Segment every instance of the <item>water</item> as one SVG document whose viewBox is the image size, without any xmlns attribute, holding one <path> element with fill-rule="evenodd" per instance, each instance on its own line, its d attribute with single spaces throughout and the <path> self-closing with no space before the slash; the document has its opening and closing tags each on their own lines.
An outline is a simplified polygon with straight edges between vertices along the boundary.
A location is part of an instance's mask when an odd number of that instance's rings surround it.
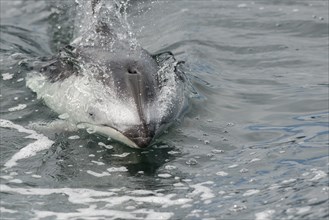
<svg viewBox="0 0 329 220">
<path fill-rule="evenodd" d="M 154 146 L 142 151 L 130 149 L 105 138 L 85 131 L 74 132 L 58 130 L 56 135 L 51 131 L 36 132 L 28 126 L 32 123 L 48 123 L 58 117 L 25 86 L 25 76 L 30 64 L 23 61 L 55 54 L 57 49 L 69 42 L 73 35 L 72 21 L 67 14 L 74 14 L 74 9 L 65 10 L 65 5 L 47 1 L 1 1 L 1 33 L 0 37 L 1 89 L 1 218 L 27 219 L 31 218 L 50 219 L 283 219 L 324 219 L 329 217 L 328 155 L 328 2 L 320 0 L 298 1 L 175 1 L 166 1 L 133 1 L 128 10 L 128 20 L 141 45 L 152 53 L 169 50 L 173 52 L 178 60 L 186 60 L 186 71 L 197 93 L 191 98 L 189 112 L 180 123 L 175 125 L 162 135 Z M 24 154 L 21 149 L 27 149 L 35 155 Z"/>
</svg>

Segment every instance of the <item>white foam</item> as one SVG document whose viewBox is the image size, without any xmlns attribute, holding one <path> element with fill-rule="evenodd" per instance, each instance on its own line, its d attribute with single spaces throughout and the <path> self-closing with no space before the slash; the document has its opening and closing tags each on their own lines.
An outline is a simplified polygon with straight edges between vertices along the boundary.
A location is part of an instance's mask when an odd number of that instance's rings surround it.
<svg viewBox="0 0 329 220">
<path fill-rule="evenodd" d="M 259 158 L 254 158 L 252 159 L 251 159 L 249 163 L 251 163 L 256 162 L 262 160 Z"/>
<path fill-rule="evenodd" d="M 228 174 L 229 173 L 222 171 L 220 171 L 216 173 L 216 175 L 221 176 L 227 176 Z"/>
<path fill-rule="evenodd" d="M 234 168 L 240 166 L 237 164 L 232 164 L 234 165 L 231 165 L 227 168 Z"/>
<path fill-rule="evenodd" d="M 81 137 L 77 135 L 73 135 L 73 136 L 68 137 L 68 139 L 73 140 L 81 139 L 79 138 Z"/>
<path fill-rule="evenodd" d="M 107 169 L 108 172 L 126 172 L 129 170 L 125 167 L 123 166 L 121 167 L 112 167 Z"/>
<path fill-rule="evenodd" d="M 13 111 L 17 111 L 25 109 L 27 106 L 26 104 L 19 104 L 16 106 L 8 109 L 8 111 L 12 112 Z"/>
<path fill-rule="evenodd" d="M 310 211 L 311 210 L 311 206 L 306 206 L 304 207 L 297 207 L 289 208 L 285 211 L 289 214 L 293 214 L 294 216 L 294 214 L 301 215 L 306 213 Z"/>
<path fill-rule="evenodd" d="M 171 177 L 171 174 L 165 173 L 161 174 L 158 174 L 158 177 L 164 178 L 168 178 Z"/>
<path fill-rule="evenodd" d="M 202 201 L 203 200 L 207 200 L 215 197 L 215 196 L 211 189 L 203 185 L 207 185 L 212 184 L 214 183 L 212 181 L 208 181 L 206 182 L 193 185 L 189 185 L 195 190 L 188 194 L 189 197 L 195 197 L 199 195 L 200 195 Z"/>
<path fill-rule="evenodd" d="M 39 179 L 40 178 L 42 178 L 42 176 L 34 174 L 35 175 L 31 175 L 31 177 Z"/>
<path fill-rule="evenodd" d="M 284 180 L 283 179 L 282 184 L 288 184 L 293 183 L 297 181 L 297 179 L 291 178 L 292 179 Z"/>
<path fill-rule="evenodd" d="M 3 80 L 8 80 L 12 79 L 14 74 L 7 73 L 3 73 L 2 76 Z"/>
<path fill-rule="evenodd" d="M 298 214 L 300 214 L 298 215 L 303 214 L 310 211 L 311 210 L 311 206 L 304 206 L 306 207 L 302 207 L 296 208 L 297 215 Z"/>
<path fill-rule="evenodd" d="M 148 213 L 147 218 L 146 216 L 145 220 L 150 220 L 159 219 L 157 220 L 171 219 L 171 218 L 174 214 L 170 212 L 169 214 L 169 212 L 165 212 L 159 213 L 152 210 L 152 211 Z"/>
<path fill-rule="evenodd" d="M 242 195 L 245 196 L 250 196 L 256 194 L 260 192 L 260 190 L 258 190 L 252 189 L 247 191 Z"/>
<path fill-rule="evenodd" d="M 133 191 L 129 194 L 134 195 L 144 195 L 142 196 L 149 195 L 154 195 L 155 193 L 153 191 L 149 190 L 135 190 Z"/>
<path fill-rule="evenodd" d="M 91 161 L 91 162 L 96 164 L 100 166 L 103 165 L 105 165 L 105 163 L 97 161 Z"/>
<path fill-rule="evenodd" d="M 247 6 L 247 4 L 240 4 L 236 6 L 239 8 L 246 8 Z"/>
<path fill-rule="evenodd" d="M 172 165 L 167 165 L 166 164 L 165 169 L 169 170 L 173 170 L 178 168 L 177 167 Z"/>
<path fill-rule="evenodd" d="M 19 179 L 13 179 L 8 182 L 15 183 L 19 183 L 17 184 L 23 183 L 23 181 Z"/>
<path fill-rule="evenodd" d="M 105 171 L 106 172 L 99 173 L 89 170 L 86 171 L 86 172 L 91 175 L 96 176 L 94 177 L 99 177 L 110 176 L 111 174 Z"/>
<path fill-rule="evenodd" d="M 113 157 L 118 157 L 123 158 L 128 156 L 129 155 L 131 154 L 129 153 L 123 153 L 121 154 L 112 154 Z"/>
<path fill-rule="evenodd" d="M 35 218 L 39 219 L 53 216 L 57 219 L 97 218 L 102 215 L 102 218 L 125 219 L 141 219 L 140 216 L 146 216 L 142 219 L 154 219 L 155 215 L 159 219 L 170 219 L 174 214 L 170 212 L 161 212 L 150 209 L 141 209 L 122 211 L 118 211 L 116 210 L 118 206 L 124 206 L 128 203 L 136 203 L 140 207 L 146 207 L 141 204 L 152 204 L 155 206 L 165 207 L 181 205 L 186 205 L 192 201 L 191 199 L 183 198 L 179 198 L 175 199 L 176 195 L 172 194 L 166 195 L 152 191 L 146 191 L 142 193 L 138 190 L 134 190 L 130 191 L 126 188 L 109 190 L 110 191 L 99 191 L 90 189 L 78 188 L 60 188 L 56 189 L 52 188 L 26 188 L 12 187 L 5 185 L 0 185 L 1 191 L 6 193 L 34 196 L 46 196 L 54 194 L 62 194 L 66 195 L 69 202 L 73 204 L 80 204 L 84 206 L 84 208 L 77 208 L 75 212 L 66 213 L 62 212 L 54 212 L 38 210 L 34 209 Z M 105 203 L 105 207 L 98 208 L 98 203 Z M 120 191 L 124 191 L 125 195 L 120 196 Z"/>
<path fill-rule="evenodd" d="M 327 175 L 324 171 L 318 170 L 314 168 L 310 170 L 313 172 L 312 173 L 316 175 L 311 179 L 309 180 L 312 181 L 316 181 L 321 179 L 327 177 Z"/>
<path fill-rule="evenodd" d="M 2 119 L 0 119 L 0 127 L 7 128 L 11 128 L 17 130 L 18 132 L 30 134 L 24 138 L 26 138 L 35 139 L 36 141 L 32 143 L 29 144 L 21 149 L 10 158 L 4 165 L 7 169 L 16 165 L 18 160 L 24 159 L 35 155 L 39 152 L 50 148 L 54 142 L 48 139 L 47 137 L 32 130 L 27 129 L 8 120 Z"/>
<path fill-rule="evenodd" d="M 111 145 L 107 145 L 102 142 L 98 142 L 98 145 L 103 147 L 107 149 L 113 149 L 113 146 Z"/>
<path fill-rule="evenodd" d="M 7 209 L 3 207 L 0 207 L 0 213 L 15 213 L 18 211 L 15 210 Z"/>
<path fill-rule="evenodd" d="M 266 210 L 262 212 L 260 212 L 255 214 L 255 220 L 271 220 L 273 215 L 275 212 L 275 210 Z"/>
<path fill-rule="evenodd" d="M 161 212 L 155 211 L 151 209 L 150 210 L 146 209 L 142 209 L 133 211 L 132 210 L 126 211 L 122 211 L 107 209 L 108 210 L 97 209 L 96 205 L 89 206 L 91 207 L 77 209 L 77 212 L 73 212 L 69 213 L 62 212 L 40 211 L 36 210 L 34 211 L 36 215 L 36 219 L 41 219 L 56 216 L 56 219 L 99 219 L 99 216 L 102 216 L 102 218 L 111 219 L 132 219 L 157 220 L 165 220 L 170 219 L 175 214 L 171 212 Z M 141 215 L 146 217 L 141 218 Z"/>
<path fill-rule="evenodd" d="M 174 183 L 173 186 L 176 187 L 185 187 L 185 184 L 184 184 L 180 182 L 178 183 Z"/>
</svg>

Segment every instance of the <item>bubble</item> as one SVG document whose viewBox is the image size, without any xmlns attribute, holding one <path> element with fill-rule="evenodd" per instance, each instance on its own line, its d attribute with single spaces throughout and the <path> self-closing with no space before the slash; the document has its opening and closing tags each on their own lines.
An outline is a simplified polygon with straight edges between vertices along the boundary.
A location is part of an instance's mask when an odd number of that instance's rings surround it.
<svg viewBox="0 0 329 220">
<path fill-rule="evenodd" d="M 81 138 L 77 135 L 73 135 L 73 136 L 68 137 L 68 139 L 73 140 L 75 140 Z"/>
<path fill-rule="evenodd" d="M 204 144 L 208 145 L 210 142 L 209 140 L 204 140 Z"/>
<path fill-rule="evenodd" d="M 224 150 L 219 150 L 215 149 L 215 150 L 210 151 L 215 154 L 220 154 L 224 153 Z"/>
<path fill-rule="evenodd" d="M 96 130 L 92 128 L 87 128 L 86 131 L 90 134 L 96 133 Z"/>
<path fill-rule="evenodd" d="M 216 173 L 216 175 L 220 176 L 224 176 L 222 177 L 227 176 L 228 176 L 228 173 L 223 171 L 220 171 Z"/>
<path fill-rule="evenodd" d="M 244 205 L 240 205 L 234 204 L 236 205 L 232 205 L 234 206 L 230 208 L 230 211 L 235 212 L 240 212 L 248 208 Z"/>
<path fill-rule="evenodd" d="M 185 162 L 187 163 L 185 164 L 190 165 L 194 165 L 198 164 L 198 162 L 196 159 L 192 158 L 191 158 Z"/>
<path fill-rule="evenodd" d="M 247 173 L 249 170 L 247 168 L 243 168 L 238 172 L 243 173 Z"/>
</svg>

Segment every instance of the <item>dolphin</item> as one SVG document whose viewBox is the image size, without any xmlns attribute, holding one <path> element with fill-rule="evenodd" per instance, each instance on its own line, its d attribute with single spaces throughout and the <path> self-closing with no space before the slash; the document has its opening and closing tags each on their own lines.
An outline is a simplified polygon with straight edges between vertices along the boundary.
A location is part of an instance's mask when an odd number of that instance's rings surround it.
<svg viewBox="0 0 329 220">
<path fill-rule="evenodd" d="M 78 128 L 108 136 L 133 148 L 145 148 L 167 127 L 182 115 L 186 106 L 185 84 L 186 78 L 184 73 L 177 68 L 179 64 L 171 53 L 167 52 L 156 55 L 152 55 L 140 46 L 124 25 L 119 13 L 109 19 L 104 19 L 104 9 L 99 0 L 91 0 L 91 6 L 94 22 L 70 44 L 61 49 L 56 56 L 49 58 L 44 58 L 36 70 L 27 74 L 26 83 L 31 90 L 37 93 L 38 98 L 43 99 L 46 105 L 59 114 L 65 116 L 64 118 Z M 111 13 L 105 13 L 107 16 Z"/>
</svg>

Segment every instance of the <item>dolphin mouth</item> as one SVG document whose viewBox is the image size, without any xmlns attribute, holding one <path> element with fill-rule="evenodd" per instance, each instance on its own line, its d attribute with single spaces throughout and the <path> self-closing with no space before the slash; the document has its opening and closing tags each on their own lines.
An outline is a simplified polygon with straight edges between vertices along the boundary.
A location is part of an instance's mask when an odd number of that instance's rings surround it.
<svg viewBox="0 0 329 220">
<path fill-rule="evenodd" d="M 136 143 L 127 137 L 119 131 L 116 129 L 112 127 L 104 125 L 99 125 L 84 122 L 77 124 L 77 126 L 80 129 L 90 129 L 94 134 L 94 132 L 97 133 L 107 136 L 116 140 L 132 148 L 142 149 L 136 144 Z"/>
</svg>

